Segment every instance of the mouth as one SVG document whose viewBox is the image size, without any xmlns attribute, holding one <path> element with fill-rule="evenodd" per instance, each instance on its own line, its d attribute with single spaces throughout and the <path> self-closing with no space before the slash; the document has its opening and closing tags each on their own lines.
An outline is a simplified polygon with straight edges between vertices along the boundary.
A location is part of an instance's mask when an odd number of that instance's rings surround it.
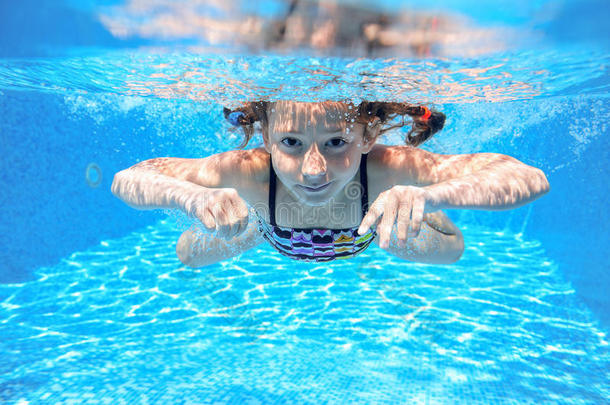
<svg viewBox="0 0 610 405">
<path fill-rule="evenodd" d="M 308 192 L 319 192 L 327 188 L 331 184 L 330 182 L 323 185 L 316 187 L 312 187 L 301 185 L 298 186 Z"/>
</svg>

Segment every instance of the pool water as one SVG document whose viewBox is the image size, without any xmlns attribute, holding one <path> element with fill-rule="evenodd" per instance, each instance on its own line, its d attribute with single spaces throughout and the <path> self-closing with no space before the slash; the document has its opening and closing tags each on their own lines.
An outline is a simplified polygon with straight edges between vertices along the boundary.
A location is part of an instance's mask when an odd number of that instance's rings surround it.
<svg viewBox="0 0 610 405">
<path fill-rule="evenodd" d="M 373 58 L 360 55 L 317 53 L 309 49 L 251 51 L 241 44 L 214 44 L 182 33 L 165 18 L 176 10 L 207 18 L 222 18 L 223 4 L 214 2 L 51 1 L 0 4 L 0 190 L 0 400 L 4 404 L 85 403 L 216 404 L 321 403 L 525 404 L 529 403 L 610 404 L 610 294 L 607 164 L 610 159 L 610 34 L 607 23 L 610 9 L 603 1 L 526 1 L 403 3 L 421 11 L 446 15 L 469 41 L 455 41 L 427 56 L 399 55 Z M 305 264 L 288 259 L 264 244 L 232 259 L 200 269 L 186 268 L 175 257 L 176 240 L 188 225 L 177 213 L 132 210 L 109 192 L 114 173 L 145 159 L 161 156 L 195 158 L 237 148 L 243 135 L 222 118 L 222 107 L 259 99 L 310 101 L 381 100 L 424 103 L 447 114 L 446 128 L 421 147 L 439 154 L 501 152 L 545 171 L 551 185 L 550 193 L 522 208 L 499 212 L 452 210 L 446 212 L 463 232 L 466 248 L 463 256 L 455 265 L 427 265 L 400 261 L 373 245 L 352 260 Z M 241 12 L 280 14 L 287 4 L 268 0 L 258 7 L 241 2 Z M 403 144 L 406 129 L 383 135 L 381 144 Z M 396 1 L 382 0 L 378 6 L 392 11 Z M 167 21 L 152 32 L 147 24 Z M 262 145 L 257 135 L 247 148 Z"/>
<path fill-rule="evenodd" d="M 289 262 L 265 245 L 238 257 L 200 270 L 181 267 L 171 248 L 179 234 L 173 221 L 165 220 L 118 239 L 106 240 L 88 250 L 71 254 L 55 266 L 37 269 L 36 279 L 25 284 L 1 286 L 2 305 L 0 330 L 3 359 L 2 400 L 54 403 L 121 403 L 143 402 L 176 403 L 371 403 L 456 403 L 467 398 L 468 403 L 604 403 L 610 396 L 606 373 L 610 362 L 607 335 L 539 243 L 516 234 L 464 227 L 467 249 L 459 263 L 449 266 L 414 264 L 407 266 L 373 246 L 355 259 L 330 266 Z"/>
</svg>

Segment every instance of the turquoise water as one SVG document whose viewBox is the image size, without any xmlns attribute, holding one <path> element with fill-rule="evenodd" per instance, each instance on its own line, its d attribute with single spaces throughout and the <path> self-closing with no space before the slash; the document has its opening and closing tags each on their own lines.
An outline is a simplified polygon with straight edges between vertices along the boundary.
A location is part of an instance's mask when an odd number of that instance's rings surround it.
<svg viewBox="0 0 610 405">
<path fill-rule="evenodd" d="M 610 354 L 606 333 L 539 243 L 517 234 L 463 226 L 467 247 L 462 259 L 453 266 L 407 265 L 372 247 L 355 259 L 330 266 L 291 262 L 264 245 L 228 261 L 197 270 L 182 267 L 171 248 L 179 235 L 174 222 L 165 220 L 144 229 L 70 255 L 55 266 L 37 269 L 34 280 L 21 285 L 1 285 L 2 382 L 0 392 L 4 401 L 19 403 L 176 403 L 429 403 L 517 404 L 546 402 L 602 404 L 610 399 L 607 377 Z"/>
<path fill-rule="evenodd" d="M 147 31 L 146 25 L 174 14 L 221 19 L 239 14 L 227 4 L 198 2 L 136 2 L 108 0 L 40 2 L 0 3 L 0 190 L 0 404 L 92 403 L 211 404 L 325 403 L 522 404 L 533 403 L 610 404 L 609 378 L 610 276 L 608 269 L 608 162 L 610 158 L 610 35 L 607 24 L 610 8 L 601 1 L 527 1 L 412 3 L 414 9 L 449 16 L 458 34 L 426 58 L 401 54 L 372 58 L 360 55 L 317 53 L 307 49 L 253 51 L 230 43 L 215 44 L 182 33 L 169 23 Z M 176 240 L 187 224 L 174 213 L 135 211 L 110 194 L 113 174 L 139 161 L 159 156 L 200 157 L 236 148 L 243 136 L 222 118 L 222 107 L 264 98 L 309 101 L 336 100 L 387 100 L 426 104 L 447 114 L 446 126 L 422 148 L 438 153 L 502 152 L 545 171 L 552 191 L 531 204 L 507 212 L 447 211 L 464 234 L 466 250 L 459 262 L 446 266 L 416 264 L 399 260 L 372 246 L 354 259 L 323 264 L 292 262 L 265 244 L 230 260 L 197 270 L 183 267 L 174 254 Z M 283 1 L 242 4 L 241 13 L 282 14 Z M 402 144 L 406 131 L 384 134 L 381 144 Z M 397 7 L 396 1 L 378 2 L 387 11 Z M 125 38 L 119 29 L 131 29 L 140 34 Z M 247 148 L 262 144 L 256 136 Z"/>
</svg>

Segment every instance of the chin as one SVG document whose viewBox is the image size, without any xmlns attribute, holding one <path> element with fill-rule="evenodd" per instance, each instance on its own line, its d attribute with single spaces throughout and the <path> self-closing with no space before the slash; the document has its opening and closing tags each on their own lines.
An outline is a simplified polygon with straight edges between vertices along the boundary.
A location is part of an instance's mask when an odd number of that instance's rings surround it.
<svg viewBox="0 0 610 405">
<path fill-rule="evenodd" d="M 323 206 L 328 204 L 331 199 L 335 198 L 336 190 L 330 189 L 319 195 L 314 195 L 308 194 L 302 190 L 298 194 L 301 201 L 305 204 L 311 206 Z"/>
</svg>

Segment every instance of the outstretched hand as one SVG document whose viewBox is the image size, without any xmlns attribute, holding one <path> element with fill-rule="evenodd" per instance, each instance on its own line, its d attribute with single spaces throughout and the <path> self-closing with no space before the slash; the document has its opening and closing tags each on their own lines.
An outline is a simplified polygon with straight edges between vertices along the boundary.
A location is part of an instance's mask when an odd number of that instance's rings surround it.
<svg viewBox="0 0 610 405">
<path fill-rule="evenodd" d="M 201 195 L 195 200 L 194 209 L 192 215 L 199 219 L 207 231 L 220 238 L 228 240 L 239 235 L 245 231 L 249 222 L 249 211 L 245 201 L 239 195 L 235 189 L 231 188 L 222 188 L 218 189 L 211 189 Z"/>
<path fill-rule="evenodd" d="M 419 235 L 427 205 L 430 200 L 429 193 L 423 188 L 411 186 L 404 186 L 398 185 L 379 194 L 377 198 L 370 207 L 366 215 L 363 219 L 358 230 L 358 234 L 364 234 L 372 226 L 379 223 L 376 229 L 379 238 L 380 248 L 388 248 L 394 224 L 396 224 L 396 229 L 399 246 L 404 247 L 408 237 L 416 237 Z"/>
</svg>

